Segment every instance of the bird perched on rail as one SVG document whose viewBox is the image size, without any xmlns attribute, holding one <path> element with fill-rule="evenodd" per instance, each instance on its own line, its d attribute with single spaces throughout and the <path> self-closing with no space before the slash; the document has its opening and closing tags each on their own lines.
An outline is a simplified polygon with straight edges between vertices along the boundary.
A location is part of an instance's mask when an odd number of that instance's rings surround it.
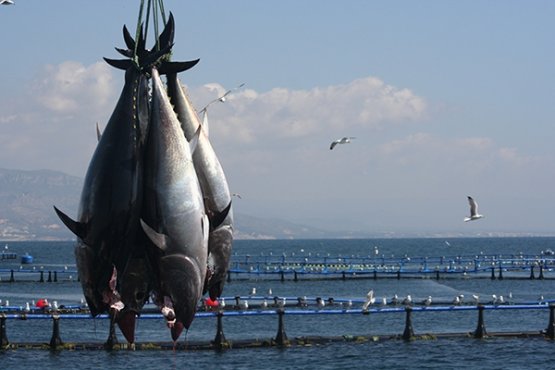
<svg viewBox="0 0 555 370">
<path fill-rule="evenodd" d="M 367 310 L 370 305 L 374 304 L 376 299 L 374 296 L 374 291 L 372 290 L 370 290 L 367 294 L 366 300 L 363 305 L 362 308 L 362 310 Z"/>
</svg>

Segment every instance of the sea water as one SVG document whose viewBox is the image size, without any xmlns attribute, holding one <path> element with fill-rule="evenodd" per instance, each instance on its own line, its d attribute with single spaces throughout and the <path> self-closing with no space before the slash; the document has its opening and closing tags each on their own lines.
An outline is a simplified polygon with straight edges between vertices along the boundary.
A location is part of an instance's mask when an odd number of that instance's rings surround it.
<svg viewBox="0 0 555 370">
<path fill-rule="evenodd" d="M 454 338 L 405 342 L 398 340 L 356 343 L 352 342 L 335 342 L 324 345 L 235 349 L 220 351 L 76 351 L 12 350 L 0 351 L 0 368 L 25 369 L 38 366 L 59 369 L 194 367 L 231 369 L 262 368 L 272 369 L 323 368 L 418 368 L 435 369 L 468 367 L 496 369 L 546 368 L 550 366 L 555 348 L 555 342 L 539 338 L 492 338 L 481 340 L 459 336 Z M 484 303 L 493 295 L 511 296 L 515 303 L 536 302 L 541 295 L 546 300 L 555 300 L 555 272 L 546 271 L 544 279 L 438 279 L 431 278 L 393 279 L 300 279 L 294 282 L 290 276 L 283 280 L 254 275 L 242 276 L 227 283 L 224 290 L 225 297 L 248 296 L 254 287 L 260 295 L 299 297 L 318 297 L 361 301 L 372 288 L 377 298 L 410 295 L 416 303 L 431 295 L 436 302 L 448 302 L 461 293 L 468 301 L 473 294 L 479 295 Z M 237 240 L 234 245 L 234 258 L 247 255 L 366 256 L 402 257 L 447 256 L 490 254 L 527 254 L 540 256 L 544 251 L 555 248 L 555 238 L 545 237 L 521 238 L 456 238 L 450 239 L 426 238 L 404 239 L 302 240 Z M 403 334 L 406 315 L 402 312 L 390 314 L 322 315 L 285 316 L 285 330 L 289 338 L 308 336 L 381 336 Z M 84 297 L 76 276 L 61 275 L 58 282 L 49 283 L 26 279 L 10 283 L 5 274 L 1 274 L 0 299 L 18 307 L 43 298 L 66 305 L 76 304 Z M 34 257 L 34 264 L 21 266 L 18 260 L 1 261 L 0 269 L 75 269 L 72 242 L 8 242 L 8 249 L 20 256 L 27 252 Z M 413 312 L 414 334 L 471 333 L 477 328 L 477 313 L 473 310 L 452 312 Z M 533 310 L 498 310 L 485 312 L 485 324 L 488 332 L 540 331 L 548 325 L 549 309 Z M 224 317 L 224 330 L 227 341 L 266 340 L 276 337 L 278 318 L 273 316 Z M 108 334 L 107 319 L 84 320 L 60 320 L 61 340 L 69 342 L 105 342 Z M 7 320 L 7 335 L 10 342 L 49 342 L 52 334 L 52 320 Z M 162 319 L 139 319 L 136 334 L 137 342 L 170 341 L 170 335 Z M 182 335 L 180 342 L 211 341 L 216 333 L 215 318 L 195 318 L 188 333 Z M 118 331 L 118 341 L 126 342 Z"/>
</svg>

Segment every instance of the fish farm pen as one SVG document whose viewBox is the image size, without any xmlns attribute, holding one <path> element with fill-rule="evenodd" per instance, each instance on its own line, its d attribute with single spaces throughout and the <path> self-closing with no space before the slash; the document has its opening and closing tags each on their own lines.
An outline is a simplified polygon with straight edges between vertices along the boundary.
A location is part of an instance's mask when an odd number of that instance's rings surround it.
<svg viewBox="0 0 555 370">
<path fill-rule="evenodd" d="M 280 307 L 268 309 L 245 309 L 239 310 L 235 307 L 229 310 L 221 309 L 196 313 L 196 319 L 211 319 L 215 322 L 213 339 L 204 341 L 162 342 L 119 343 L 112 328 L 108 340 L 100 343 L 90 342 L 76 342 L 63 336 L 63 322 L 82 320 L 92 320 L 91 316 L 78 307 L 44 311 L 39 313 L 34 310 L 30 312 L 22 309 L 12 308 L 0 310 L 0 342 L 2 350 L 19 349 L 77 350 L 120 350 L 124 349 L 141 350 L 216 350 L 236 348 L 304 346 L 320 345 L 339 341 L 360 343 L 393 340 L 435 340 L 443 338 L 472 338 L 476 339 L 493 338 L 542 338 L 548 340 L 555 340 L 555 304 L 474 305 L 448 306 L 412 306 L 382 307 L 361 309 L 349 308 L 343 305 L 339 308 L 312 308 L 308 306 L 292 308 Z M 404 321 L 404 327 L 401 333 L 380 335 L 379 333 L 330 336 L 322 335 L 296 336 L 286 335 L 286 317 L 301 316 L 324 316 L 343 315 L 373 317 L 379 315 L 396 315 L 396 320 Z M 545 318 L 547 326 L 539 328 L 533 328 L 529 331 L 505 331 L 487 332 L 485 322 L 485 312 L 491 314 L 507 310 L 516 311 L 541 311 L 546 313 Z M 418 333 L 417 325 L 419 317 L 442 312 L 456 312 L 478 312 L 475 326 L 464 332 L 452 333 Z M 227 339 L 224 333 L 224 323 L 226 318 L 238 317 L 251 319 L 266 316 L 277 317 L 277 324 L 273 330 L 269 326 L 267 338 L 231 340 Z M 24 342 L 12 343 L 9 339 L 9 321 L 51 321 L 51 334 L 49 342 Z M 163 321 L 162 315 L 154 313 L 142 313 L 139 320 L 152 320 Z M 109 315 L 98 315 L 95 320 L 110 320 Z"/>
<path fill-rule="evenodd" d="M 228 281 L 239 279 L 276 279 L 280 280 L 323 279 L 331 278 L 340 279 L 365 278 L 369 279 L 388 278 L 420 278 L 453 279 L 465 278 L 518 279 L 554 279 L 555 275 L 551 273 L 555 267 L 555 257 L 519 254 L 473 255 L 427 257 L 395 257 L 325 256 L 293 255 L 288 256 L 262 255 L 233 255 L 228 273 Z M 32 280 L 43 282 L 56 282 L 60 279 L 69 280 L 78 280 L 78 274 L 74 265 L 54 268 L 46 266 L 25 268 L 21 265 L 17 268 L 0 268 L 0 282 L 10 282 Z"/>
</svg>

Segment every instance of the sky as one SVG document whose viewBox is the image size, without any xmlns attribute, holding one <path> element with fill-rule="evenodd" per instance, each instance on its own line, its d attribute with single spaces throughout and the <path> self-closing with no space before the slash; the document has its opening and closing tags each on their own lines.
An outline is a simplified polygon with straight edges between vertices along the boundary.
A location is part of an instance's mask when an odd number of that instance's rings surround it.
<svg viewBox="0 0 555 370">
<path fill-rule="evenodd" d="M 173 13 L 177 25 L 172 60 L 200 59 L 199 65 L 179 75 L 197 109 L 243 82 L 245 86 L 209 108 L 210 139 L 224 169 L 231 191 L 242 195 L 234 200 L 235 213 L 294 222 L 328 230 L 360 230 L 379 233 L 445 233 L 482 234 L 492 232 L 553 234 L 555 213 L 555 47 L 555 1 L 350 0 L 206 1 L 165 0 L 165 11 Z M 48 169 L 84 177 L 96 143 L 95 124 L 105 127 L 123 87 L 123 72 L 108 66 L 101 57 L 120 58 L 114 47 L 124 47 L 122 28 L 125 23 L 133 35 L 136 29 L 140 0 L 15 0 L 15 6 L 0 6 L 0 168 L 29 170 Z M 485 218 L 465 224 L 462 219 L 469 214 L 467 194 L 475 197 Z M 350 143 L 329 149 L 331 141 L 346 136 L 356 137 Z M 152 46 L 152 34 L 146 40 Z"/>
</svg>

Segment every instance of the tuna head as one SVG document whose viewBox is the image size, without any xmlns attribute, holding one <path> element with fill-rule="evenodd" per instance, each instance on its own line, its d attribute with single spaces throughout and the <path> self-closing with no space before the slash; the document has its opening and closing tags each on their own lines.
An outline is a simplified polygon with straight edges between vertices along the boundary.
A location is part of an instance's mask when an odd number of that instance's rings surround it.
<svg viewBox="0 0 555 370">
<path fill-rule="evenodd" d="M 199 300 L 202 294 L 202 290 L 204 273 L 201 268 L 195 260 L 183 255 L 170 255 L 162 257 L 159 263 L 160 268 L 161 288 L 163 293 L 170 298 L 175 312 L 176 321 L 181 322 L 187 330 L 189 328 L 194 318 Z"/>
</svg>

